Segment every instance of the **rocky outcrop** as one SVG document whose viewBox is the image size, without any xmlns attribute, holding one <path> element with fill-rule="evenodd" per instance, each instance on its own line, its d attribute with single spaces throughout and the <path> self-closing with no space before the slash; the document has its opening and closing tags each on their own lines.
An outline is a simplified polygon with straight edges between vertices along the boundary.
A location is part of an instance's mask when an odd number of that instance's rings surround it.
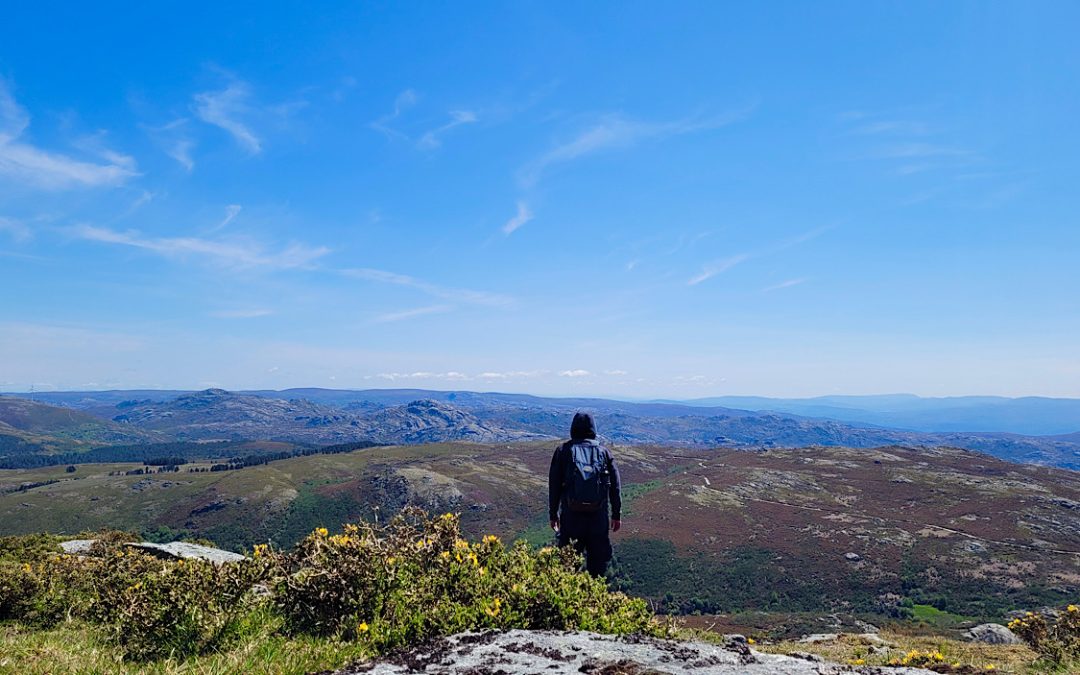
<svg viewBox="0 0 1080 675">
<path fill-rule="evenodd" d="M 976 626 L 965 632 L 964 637 L 970 641 L 992 644 L 1021 644 L 1022 640 L 1007 627 L 996 623 L 987 623 Z"/>
<path fill-rule="evenodd" d="M 741 636 L 731 636 L 724 645 L 666 640 L 637 636 L 612 636 L 593 633 L 514 630 L 503 632 L 466 633 L 440 639 L 422 647 L 395 653 L 379 661 L 360 663 L 333 674 L 368 673 L 372 675 L 395 675 L 411 673 L 479 675 L 486 674 L 525 675 L 529 673 L 582 673 L 594 675 L 827 675 L 845 673 L 904 675 L 928 674 L 932 671 L 915 668 L 887 668 L 846 666 L 798 657 L 767 654 L 752 650 Z"/>
<path fill-rule="evenodd" d="M 218 564 L 240 561 L 246 559 L 243 555 L 220 549 L 191 543 L 175 541 L 163 544 L 147 542 L 131 542 L 124 545 L 130 548 L 135 548 L 154 556 L 169 559 L 202 559 Z M 61 542 L 60 546 L 65 553 L 73 555 L 87 555 L 92 554 L 94 545 L 99 540 L 93 539 L 76 539 Z"/>
</svg>

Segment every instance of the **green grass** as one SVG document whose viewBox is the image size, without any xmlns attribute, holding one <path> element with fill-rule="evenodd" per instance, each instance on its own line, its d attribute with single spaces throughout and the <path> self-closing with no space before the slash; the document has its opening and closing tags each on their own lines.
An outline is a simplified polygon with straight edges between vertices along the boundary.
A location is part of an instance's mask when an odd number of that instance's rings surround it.
<svg viewBox="0 0 1080 675">
<path fill-rule="evenodd" d="M 185 659 L 168 658 L 148 663 L 124 662 L 122 651 L 108 642 L 102 631 L 84 623 L 72 621 L 48 630 L 30 628 L 14 622 L 0 623 L 0 675 L 58 675 L 66 673 L 146 673 L 163 675 L 188 674 L 213 675 L 231 673 L 267 673 L 296 674 L 338 669 L 369 656 L 365 648 L 357 643 L 305 637 L 285 637 L 277 633 L 280 621 L 266 615 L 254 616 L 245 633 L 229 650 Z"/>
<path fill-rule="evenodd" d="M 937 627 L 947 628 L 961 623 L 977 621 L 977 618 L 965 616 L 941 610 L 933 606 L 922 604 L 915 604 L 912 609 L 913 611 L 913 619 Z"/>
</svg>

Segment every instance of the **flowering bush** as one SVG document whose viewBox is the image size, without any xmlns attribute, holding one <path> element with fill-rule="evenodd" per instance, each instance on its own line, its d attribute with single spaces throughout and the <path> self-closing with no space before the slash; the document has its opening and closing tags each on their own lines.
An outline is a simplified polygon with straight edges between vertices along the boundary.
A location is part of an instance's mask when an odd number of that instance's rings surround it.
<svg viewBox="0 0 1080 675">
<path fill-rule="evenodd" d="M 508 547 L 491 534 L 475 544 L 461 538 L 458 517 L 450 513 L 433 519 L 419 510 L 409 509 L 382 528 L 367 524 L 347 526 L 342 534 L 331 536 L 321 528 L 301 542 L 293 553 L 279 557 L 283 574 L 275 587 L 274 602 L 290 631 L 362 639 L 379 651 L 469 629 L 506 628 L 582 629 L 613 633 L 638 632 L 664 633 L 643 601 L 609 592 L 603 582 L 578 572 L 580 560 L 572 550 L 543 549 L 535 552 L 523 541 Z"/>
<path fill-rule="evenodd" d="M 1008 627 L 1029 645 L 1040 656 L 1054 664 L 1062 664 L 1075 659 L 1080 659 L 1080 606 L 1070 605 L 1062 612 L 1049 618 L 1029 611 L 1023 617 L 1017 618 L 1009 623 Z"/>
<path fill-rule="evenodd" d="M 417 643 L 434 636 L 487 628 L 580 629 L 611 633 L 642 632 L 665 635 L 671 628 L 657 622 L 644 601 L 609 592 L 604 582 L 580 572 L 581 558 L 571 549 L 531 549 L 524 541 L 508 546 L 491 534 L 477 543 L 462 539 L 458 517 L 449 513 L 433 519 L 418 509 L 407 509 L 384 527 L 368 524 L 347 525 L 339 535 L 319 527 L 289 552 L 274 551 L 264 544 L 256 546 L 247 560 L 220 565 L 200 560 L 163 560 L 125 546 L 122 537 L 105 538 L 86 555 L 74 556 L 37 548 L 26 559 L 0 558 L 0 618 L 46 627 L 71 618 L 97 623 L 131 660 L 200 654 L 225 647 L 251 624 L 280 625 L 285 632 L 359 641 L 361 650 L 372 654 Z"/>
</svg>

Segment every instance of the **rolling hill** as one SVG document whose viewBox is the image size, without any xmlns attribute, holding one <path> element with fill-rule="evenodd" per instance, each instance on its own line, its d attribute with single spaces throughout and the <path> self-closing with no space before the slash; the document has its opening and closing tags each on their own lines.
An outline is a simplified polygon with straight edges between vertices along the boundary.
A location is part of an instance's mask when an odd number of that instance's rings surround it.
<svg viewBox="0 0 1080 675">
<path fill-rule="evenodd" d="M 617 453 L 626 484 L 625 529 L 617 536 L 619 584 L 676 611 L 731 611 L 750 607 L 776 610 L 897 612 L 903 598 L 962 614 L 993 617 L 1008 609 L 1068 601 L 1080 579 L 1080 476 L 1070 471 L 1006 463 L 981 454 L 952 449 L 818 447 L 753 451 L 645 447 L 621 447 Z M 110 526 L 207 538 L 234 549 L 269 540 L 284 547 L 318 526 L 336 527 L 355 518 L 384 518 L 410 502 L 436 512 L 458 511 L 472 535 L 528 536 L 538 543 L 550 540 L 543 507 L 550 442 L 511 444 L 445 444 L 372 448 L 343 454 L 300 457 L 234 471 L 115 475 L 136 465 L 82 465 L 72 474 L 58 467 L 28 471 L 0 471 L 0 532 L 50 531 L 70 534 Z"/>
</svg>

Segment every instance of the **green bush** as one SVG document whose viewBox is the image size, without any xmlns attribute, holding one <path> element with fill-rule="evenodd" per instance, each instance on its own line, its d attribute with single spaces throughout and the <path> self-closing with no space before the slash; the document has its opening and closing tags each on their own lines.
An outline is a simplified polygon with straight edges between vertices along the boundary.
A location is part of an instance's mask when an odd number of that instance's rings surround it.
<svg viewBox="0 0 1080 675">
<path fill-rule="evenodd" d="M 379 652 L 437 636 L 484 628 L 579 629 L 611 633 L 645 632 L 660 634 L 666 630 L 655 620 L 644 601 L 609 592 L 604 582 L 579 572 L 581 560 L 572 550 L 543 549 L 535 551 L 522 541 L 507 548 L 494 535 L 472 544 L 461 538 L 459 518 L 449 513 L 431 520 L 420 510 L 406 510 L 383 528 L 367 524 L 346 526 L 344 533 L 332 536 L 322 528 L 300 542 L 293 553 L 279 557 L 283 574 L 275 587 L 274 602 L 289 631 L 362 639 Z"/>
<path fill-rule="evenodd" d="M 1007 626 L 1029 645 L 1041 657 L 1055 665 L 1060 666 L 1080 658 L 1080 607 L 1070 604 L 1064 611 L 1049 617 L 1031 612 L 1010 622 Z"/>
<path fill-rule="evenodd" d="M 320 527 L 289 552 L 274 552 L 264 545 L 256 546 L 248 560 L 219 566 L 201 560 L 167 561 L 124 546 L 125 534 L 108 535 L 85 555 L 66 555 L 27 541 L 15 547 L 25 559 L 0 559 L 0 620 L 13 619 L 31 626 L 48 627 L 70 619 L 94 623 L 131 659 L 142 661 L 171 656 L 181 658 L 225 648 L 258 626 L 280 626 L 283 632 L 358 641 L 358 649 L 368 654 L 416 644 L 434 636 L 479 629 L 579 629 L 610 633 L 644 632 L 655 635 L 669 634 L 671 628 L 655 620 L 645 601 L 610 592 L 604 582 L 579 571 L 582 560 L 572 549 L 532 549 L 524 541 L 507 546 L 492 535 L 472 544 L 461 537 L 459 518 L 451 513 L 432 519 L 418 509 L 408 509 L 385 526 L 349 525 L 337 536 Z"/>
<path fill-rule="evenodd" d="M 34 563 L 3 563 L 0 567 L 0 618 L 15 619 L 34 626 L 47 627 L 68 619 L 84 619 L 100 624 L 129 657 L 140 660 L 167 656 L 205 653 L 225 642 L 250 608 L 244 596 L 269 573 L 269 561 L 249 561 L 219 566 L 201 560 L 166 561 L 125 547 L 119 542 L 98 542 L 88 556 L 55 555 Z"/>
</svg>

